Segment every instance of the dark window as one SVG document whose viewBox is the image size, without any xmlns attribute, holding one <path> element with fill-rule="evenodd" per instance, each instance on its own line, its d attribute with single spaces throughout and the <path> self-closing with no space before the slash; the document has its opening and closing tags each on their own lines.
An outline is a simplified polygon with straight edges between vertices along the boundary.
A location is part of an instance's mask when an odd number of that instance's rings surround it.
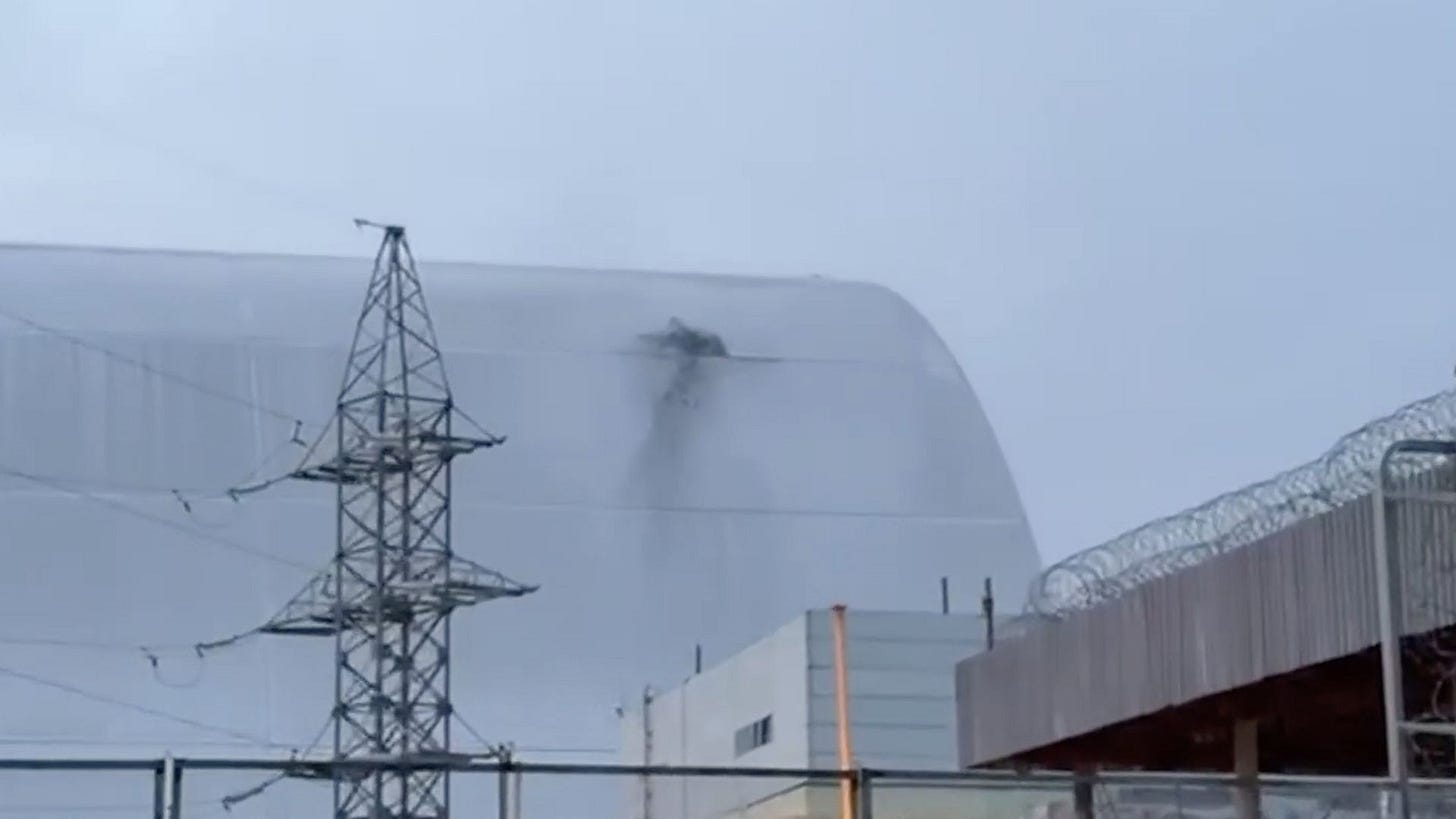
<svg viewBox="0 0 1456 819">
<path fill-rule="evenodd" d="M 767 744 L 772 740 L 772 715 L 768 715 L 737 730 L 735 734 L 735 756 L 741 756 L 757 748 Z"/>
</svg>

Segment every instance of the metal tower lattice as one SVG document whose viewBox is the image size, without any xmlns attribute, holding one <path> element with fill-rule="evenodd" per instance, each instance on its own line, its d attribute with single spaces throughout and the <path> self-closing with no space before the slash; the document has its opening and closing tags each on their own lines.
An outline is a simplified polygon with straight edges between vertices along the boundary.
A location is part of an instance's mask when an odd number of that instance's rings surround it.
<svg viewBox="0 0 1456 819">
<path fill-rule="evenodd" d="M 337 542 L 334 560 L 260 630 L 267 633 L 334 636 L 336 643 L 335 703 L 331 717 L 335 760 L 378 760 L 380 766 L 334 775 L 334 819 L 448 819 L 449 783 L 446 771 L 412 768 L 409 762 L 437 762 L 451 751 L 450 616 L 456 608 L 498 598 L 520 596 L 535 590 L 455 555 L 451 543 L 451 463 L 455 457 L 502 443 L 498 437 L 465 437 L 452 432 L 454 409 L 441 355 L 404 228 L 361 222 L 384 230 L 346 367 L 333 422 L 336 452 L 293 473 L 296 478 L 334 483 L 337 488 Z"/>
</svg>

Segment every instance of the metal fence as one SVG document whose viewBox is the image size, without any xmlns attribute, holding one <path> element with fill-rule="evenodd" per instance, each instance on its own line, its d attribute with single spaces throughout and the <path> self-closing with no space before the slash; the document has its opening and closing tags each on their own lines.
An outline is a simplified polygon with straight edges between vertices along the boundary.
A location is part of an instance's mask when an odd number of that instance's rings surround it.
<svg viewBox="0 0 1456 819">
<path fill-rule="evenodd" d="M 550 764 L 462 758 L 406 763 L 413 769 L 446 769 L 452 772 L 450 816 L 503 819 L 840 819 L 842 787 L 847 787 L 856 819 L 1224 819 L 1247 815 L 1248 796 L 1256 791 L 1260 815 L 1269 819 L 1371 819 L 1388 816 L 1392 789 L 1388 780 L 1305 777 L 1263 777 L 1256 785 L 1224 776 L 1154 774 L 1078 776 L 1063 774 L 861 770 L 846 774 L 834 770 Z M 404 761 L 329 762 L 268 759 L 10 759 L 0 760 L 0 817 L 87 817 L 91 819 L 196 819 L 225 816 L 234 819 L 326 817 L 332 813 L 332 778 L 365 775 L 378 768 L 406 766 Z M 1456 816 L 1456 782 L 1425 782 L 1412 793 L 1412 816 Z"/>
</svg>

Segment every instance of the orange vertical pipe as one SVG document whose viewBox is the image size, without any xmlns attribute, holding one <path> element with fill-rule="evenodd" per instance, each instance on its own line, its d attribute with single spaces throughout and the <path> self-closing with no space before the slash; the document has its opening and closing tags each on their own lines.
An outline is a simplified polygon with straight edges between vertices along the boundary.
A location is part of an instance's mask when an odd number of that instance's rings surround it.
<svg viewBox="0 0 1456 819">
<path fill-rule="evenodd" d="M 848 676 L 847 671 L 846 608 L 842 603 L 831 607 L 834 645 L 834 665 L 836 688 L 836 706 L 839 768 L 847 774 L 840 779 L 841 819 L 854 819 L 853 786 L 847 772 L 853 771 L 853 752 L 850 725 Z"/>
</svg>

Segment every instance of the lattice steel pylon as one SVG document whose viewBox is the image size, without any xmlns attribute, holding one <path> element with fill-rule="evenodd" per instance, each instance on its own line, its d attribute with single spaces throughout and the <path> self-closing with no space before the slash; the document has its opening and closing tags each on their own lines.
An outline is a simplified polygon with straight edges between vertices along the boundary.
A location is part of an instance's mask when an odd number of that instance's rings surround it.
<svg viewBox="0 0 1456 819">
<path fill-rule="evenodd" d="M 454 406 L 439 347 L 403 227 L 360 222 L 384 231 L 364 304 L 355 331 L 334 418 L 335 453 L 300 467 L 295 478 L 334 483 L 337 488 L 337 544 L 333 561 L 260 630 L 266 633 L 334 636 L 336 641 L 335 700 L 332 719 L 335 760 L 367 763 L 333 775 L 335 819 L 448 819 L 450 781 L 437 764 L 451 753 L 450 618 L 454 609 L 493 599 L 520 596 L 535 590 L 455 555 L 451 543 L 451 463 L 455 457 L 502 443 L 498 436 L 466 437 L 453 433 Z M 411 763 L 435 763 L 434 769 L 411 768 Z"/>
</svg>

